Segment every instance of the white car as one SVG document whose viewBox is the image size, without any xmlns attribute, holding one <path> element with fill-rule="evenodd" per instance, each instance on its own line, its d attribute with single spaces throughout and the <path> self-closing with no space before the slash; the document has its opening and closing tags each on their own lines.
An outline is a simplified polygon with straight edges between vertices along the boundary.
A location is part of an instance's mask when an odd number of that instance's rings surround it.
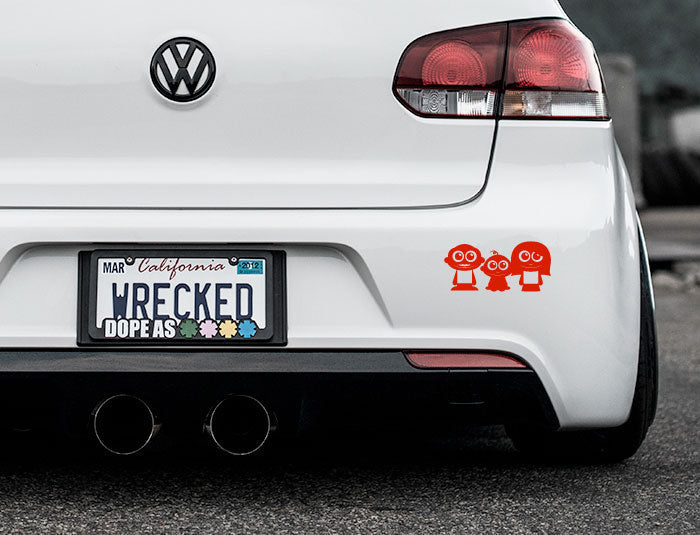
<svg viewBox="0 0 700 535">
<path fill-rule="evenodd" d="M 656 406 L 657 364 L 653 300 L 648 265 L 629 180 L 615 140 L 598 63 L 592 46 L 553 0 L 497 0 L 479 3 L 454 0 L 318 2 L 308 0 L 252 2 L 199 1 L 41 2 L 6 0 L 0 25 L 2 109 L 0 127 L 0 369 L 4 394 L 23 414 L 11 423 L 13 428 L 51 427 L 78 437 L 91 432 L 106 449 L 124 455 L 142 450 L 158 432 L 181 438 L 205 428 L 218 447 L 239 456 L 260 450 L 273 431 L 294 434 L 300 427 L 378 418 L 393 422 L 504 423 L 518 448 L 529 453 L 602 460 L 620 460 L 635 453 L 652 422 Z"/>
</svg>

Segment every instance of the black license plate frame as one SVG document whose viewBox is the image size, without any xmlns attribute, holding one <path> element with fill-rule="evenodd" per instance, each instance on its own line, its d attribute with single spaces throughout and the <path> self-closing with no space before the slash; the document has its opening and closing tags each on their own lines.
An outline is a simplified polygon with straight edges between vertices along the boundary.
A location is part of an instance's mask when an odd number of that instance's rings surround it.
<svg viewBox="0 0 700 535">
<path fill-rule="evenodd" d="M 280 250 L 228 247 L 204 247 L 200 248 L 168 246 L 153 248 L 106 248 L 79 252 L 78 279 L 78 306 L 77 345 L 82 346 L 169 346 L 204 347 L 208 346 L 229 347 L 257 345 L 262 346 L 285 346 L 287 341 L 286 272 L 286 253 Z M 197 335 L 190 338 L 183 337 L 180 333 L 174 338 L 108 338 L 104 336 L 104 328 L 100 329 L 96 325 L 98 260 L 106 258 L 114 259 L 171 258 L 212 258 L 230 261 L 242 259 L 265 259 L 267 267 L 264 272 L 266 292 L 265 296 L 266 314 L 266 325 L 264 329 L 258 329 L 254 337 L 246 338 L 236 336 L 228 340 L 219 336 L 209 339 Z"/>
</svg>

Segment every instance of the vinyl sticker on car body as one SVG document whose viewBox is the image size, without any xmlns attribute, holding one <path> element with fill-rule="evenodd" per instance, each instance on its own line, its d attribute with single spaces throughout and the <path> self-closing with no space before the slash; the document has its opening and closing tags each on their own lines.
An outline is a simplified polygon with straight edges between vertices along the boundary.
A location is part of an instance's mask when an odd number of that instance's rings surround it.
<svg viewBox="0 0 700 535">
<path fill-rule="evenodd" d="M 485 289 L 494 292 L 503 292 L 512 289 L 508 282 L 508 277 L 518 277 L 517 282 L 523 292 L 539 292 L 544 282 L 542 276 L 551 276 L 551 255 L 549 250 L 544 244 L 534 241 L 527 241 L 519 244 L 514 248 L 509 258 L 493 250 L 489 257 L 485 259 L 480 250 L 472 245 L 468 244 L 460 244 L 451 249 L 444 261 L 455 272 L 452 284 L 452 291 L 478 291 L 477 280 L 475 272 L 478 268 L 490 279 Z"/>
</svg>

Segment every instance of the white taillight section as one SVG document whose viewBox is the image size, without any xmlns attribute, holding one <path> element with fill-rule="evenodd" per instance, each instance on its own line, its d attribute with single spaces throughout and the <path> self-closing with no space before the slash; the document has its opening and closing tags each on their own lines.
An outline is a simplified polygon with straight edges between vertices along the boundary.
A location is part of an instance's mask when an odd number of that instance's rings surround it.
<svg viewBox="0 0 700 535">
<path fill-rule="evenodd" d="M 608 113 L 605 95 L 601 93 L 585 93 L 550 91 L 537 91 L 533 90 L 523 91 L 507 90 L 504 95 L 502 116 L 515 118 L 521 117 L 544 118 L 548 117 L 569 118 L 608 118 Z"/>
<path fill-rule="evenodd" d="M 438 89 L 397 89 L 398 95 L 405 101 L 409 108 L 418 112 L 422 115 L 473 116 L 493 116 L 494 113 L 497 91 L 471 90 L 454 91 Z"/>
<path fill-rule="evenodd" d="M 482 26 L 432 34 L 419 39 L 409 46 L 399 62 L 394 87 L 395 96 L 410 111 L 423 117 L 484 118 L 500 116 L 506 118 L 546 118 L 604 120 L 609 118 L 601 75 L 592 45 L 580 32 L 567 21 L 556 19 L 545 19 Z"/>
</svg>

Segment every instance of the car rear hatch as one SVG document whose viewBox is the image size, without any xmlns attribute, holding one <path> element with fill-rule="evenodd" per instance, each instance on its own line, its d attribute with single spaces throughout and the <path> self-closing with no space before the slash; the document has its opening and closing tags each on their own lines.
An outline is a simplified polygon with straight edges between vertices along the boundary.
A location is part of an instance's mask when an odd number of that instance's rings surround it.
<svg viewBox="0 0 700 535">
<path fill-rule="evenodd" d="M 13 0 L 4 5 L 0 29 L 1 117 L 0 126 L 0 207 L 95 207 L 266 208 L 403 207 L 446 205 L 466 201 L 477 194 L 485 183 L 495 127 L 494 119 L 423 119 L 409 113 L 391 93 L 397 63 L 407 45 L 422 34 L 508 19 L 562 14 L 554 0 L 532 0 L 515 5 L 511 2 L 492 2 L 475 8 L 473 3 L 447 0 L 410 0 L 402 3 L 361 0 L 338 2 L 272 0 L 265 2 L 188 2 L 171 0 L 90 2 L 75 0 L 37 4 Z M 154 53 L 166 40 L 183 35 L 199 40 L 210 49 L 217 64 L 213 87 L 201 99 L 185 104 L 171 102 L 156 91 L 149 72 Z"/>
</svg>

